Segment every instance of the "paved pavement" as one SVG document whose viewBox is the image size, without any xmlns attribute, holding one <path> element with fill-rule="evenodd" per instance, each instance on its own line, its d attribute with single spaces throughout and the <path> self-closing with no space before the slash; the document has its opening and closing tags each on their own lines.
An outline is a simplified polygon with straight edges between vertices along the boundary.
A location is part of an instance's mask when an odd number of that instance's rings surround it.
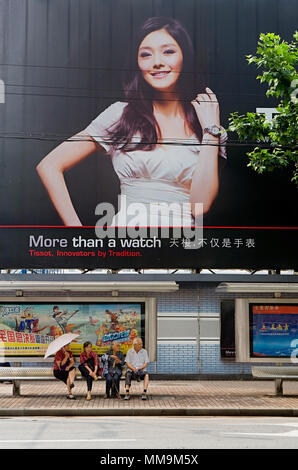
<svg viewBox="0 0 298 470">
<path fill-rule="evenodd" d="M 292 416 L 298 416 L 298 382 L 290 381 L 284 383 L 284 396 L 278 397 L 274 395 L 274 381 L 238 381 L 214 380 L 164 381 L 157 380 L 149 382 L 148 401 L 141 401 L 142 384 L 134 382 L 131 389 L 131 398 L 129 402 L 122 399 L 104 399 L 105 383 L 101 381 L 93 384 L 92 401 L 86 401 L 86 383 L 78 380 L 73 390 L 77 400 L 68 400 L 65 393 L 66 388 L 62 382 L 53 381 L 33 381 L 21 383 L 21 397 L 12 397 L 12 385 L 0 383 L 0 416 L 136 416 L 156 416 L 160 415 L 171 416 Z M 121 381 L 121 393 L 124 393 L 124 382 Z"/>
</svg>

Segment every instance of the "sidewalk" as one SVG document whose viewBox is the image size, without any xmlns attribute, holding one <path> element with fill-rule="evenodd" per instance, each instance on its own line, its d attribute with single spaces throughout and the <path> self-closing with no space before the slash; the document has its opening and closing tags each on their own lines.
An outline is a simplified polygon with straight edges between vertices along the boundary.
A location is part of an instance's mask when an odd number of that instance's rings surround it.
<svg viewBox="0 0 298 470">
<path fill-rule="evenodd" d="M 65 387 L 63 383 L 56 381 L 34 381 L 21 383 L 21 397 L 12 397 L 12 385 L 0 383 L 0 416 L 92 416 L 158 416 L 196 416 L 200 415 L 219 416 L 298 416 L 298 382 L 284 382 L 284 396 L 278 398 L 274 394 L 274 381 L 232 381 L 216 380 L 170 381 L 158 381 L 150 381 L 148 393 L 148 401 L 142 401 L 139 395 L 142 391 L 142 384 L 133 382 L 130 401 L 114 399 L 103 399 L 105 388 L 105 381 L 98 382 L 93 384 L 93 397 L 91 401 L 86 401 L 86 383 L 82 381 L 77 381 L 74 390 L 76 400 L 67 400 L 65 396 Z M 121 393 L 124 393 L 124 383 L 121 383 Z"/>
</svg>

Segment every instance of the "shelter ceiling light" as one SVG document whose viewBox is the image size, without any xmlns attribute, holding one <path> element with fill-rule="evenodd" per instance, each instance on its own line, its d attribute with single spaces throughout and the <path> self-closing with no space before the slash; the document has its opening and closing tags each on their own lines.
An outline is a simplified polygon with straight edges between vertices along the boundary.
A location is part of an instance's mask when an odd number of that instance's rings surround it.
<svg viewBox="0 0 298 470">
<path fill-rule="evenodd" d="M 89 281 L 82 282 L 70 281 L 65 282 L 61 281 L 0 281 L 0 291 L 7 291 L 11 290 L 20 291 L 60 291 L 94 291 L 111 292 L 116 291 L 121 292 L 125 291 L 132 292 L 138 291 L 157 292 L 170 292 L 179 290 L 179 285 L 174 281 L 146 281 L 140 282 L 136 281 L 122 282 L 103 282 Z"/>
<path fill-rule="evenodd" d="M 244 283 L 238 282 L 240 283 L 220 283 L 216 289 L 216 291 L 221 292 L 231 292 L 238 293 L 236 292 L 251 293 L 257 292 L 270 293 L 298 293 L 298 284 L 296 283 Z"/>
</svg>

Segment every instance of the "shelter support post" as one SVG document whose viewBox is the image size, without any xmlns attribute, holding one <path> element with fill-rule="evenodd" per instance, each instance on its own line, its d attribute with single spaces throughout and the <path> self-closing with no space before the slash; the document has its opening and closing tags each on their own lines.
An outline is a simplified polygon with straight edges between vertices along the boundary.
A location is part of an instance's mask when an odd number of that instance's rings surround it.
<svg viewBox="0 0 298 470">
<path fill-rule="evenodd" d="M 276 379 L 275 380 L 275 394 L 279 396 L 282 396 L 283 394 L 283 379 L 278 378 Z"/>
</svg>

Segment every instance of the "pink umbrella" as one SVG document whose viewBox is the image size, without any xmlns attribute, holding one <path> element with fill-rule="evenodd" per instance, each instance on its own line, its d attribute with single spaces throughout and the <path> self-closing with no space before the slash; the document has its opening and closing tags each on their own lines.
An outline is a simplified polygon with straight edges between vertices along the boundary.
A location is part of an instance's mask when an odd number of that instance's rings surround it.
<svg viewBox="0 0 298 470">
<path fill-rule="evenodd" d="M 68 344 L 80 335 L 78 334 L 70 333 L 66 333 L 56 338 L 55 340 L 50 343 L 48 347 L 45 355 L 44 358 L 46 358 L 54 354 L 63 347 Z"/>
</svg>

